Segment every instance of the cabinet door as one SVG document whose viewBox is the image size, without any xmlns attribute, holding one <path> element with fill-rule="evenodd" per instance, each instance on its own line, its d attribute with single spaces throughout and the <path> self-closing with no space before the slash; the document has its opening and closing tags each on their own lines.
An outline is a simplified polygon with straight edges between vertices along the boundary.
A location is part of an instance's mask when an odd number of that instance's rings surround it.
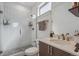
<svg viewBox="0 0 79 59">
<path fill-rule="evenodd" d="M 72 55 L 68 53 L 57 48 L 53 47 L 53 53 L 51 53 L 55 56 L 70 56 Z"/>
<path fill-rule="evenodd" d="M 49 45 L 46 44 L 42 42 L 39 42 L 39 55 L 42 56 L 49 56 L 50 55 L 49 52 L 50 52 L 49 49 Z"/>
<path fill-rule="evenodd" d="M 53 47 L 45 43 L 39 41 L 39 56 L 74 56 L 72 55 L 71 54 L 59 49 L 55 47 Z"/>
</svg>

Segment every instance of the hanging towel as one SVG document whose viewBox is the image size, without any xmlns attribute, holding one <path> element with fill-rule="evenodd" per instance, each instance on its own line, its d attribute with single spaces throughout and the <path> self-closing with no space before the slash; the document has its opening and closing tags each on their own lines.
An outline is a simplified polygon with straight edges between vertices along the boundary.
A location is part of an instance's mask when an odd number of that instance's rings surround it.
<svg viewBox="0 0 79 59">
<path fill-rule="evenodd" d="M 38 22 L 39 30 L 41 31 L 45 31 L 47 28 L 47 24 L 48 20 L 46 20 Z"/>
</svg>

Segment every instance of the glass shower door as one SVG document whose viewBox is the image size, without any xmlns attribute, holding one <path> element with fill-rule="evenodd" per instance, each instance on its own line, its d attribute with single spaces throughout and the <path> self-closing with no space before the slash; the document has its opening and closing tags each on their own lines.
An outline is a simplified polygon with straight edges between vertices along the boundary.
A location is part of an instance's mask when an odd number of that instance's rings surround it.
<svg viewBox="0 0 79 59">
<path fill-rule="evenodd" d="M 0 3 L 0 55 L 2 53 L 1 46 L 1 34 L 2 32 L 1 31 L 2 27 L 1 29 L 2 23 L 1 23 L 3 15 L 3 10 L 2 12 L 3 8 L 3 5 L 2 7 L 3 3 L 1 1 Z"/>
</svg>

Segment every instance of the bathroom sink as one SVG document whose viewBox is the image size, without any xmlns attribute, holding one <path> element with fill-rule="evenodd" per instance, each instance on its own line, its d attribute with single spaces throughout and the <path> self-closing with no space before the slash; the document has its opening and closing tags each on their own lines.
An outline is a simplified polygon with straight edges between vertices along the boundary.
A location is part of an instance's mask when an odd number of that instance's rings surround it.
<svg viewBox="0 0 79 59">
<path fill-rule="evenodd" d="M 65 45 L 63 46 L 72 45 L 74 46 L 76 43 L 74 41 L 70 41 L 62 40 L 52 40 L 51 42 L 55 43 L 59 45 Z"/>
</svg>

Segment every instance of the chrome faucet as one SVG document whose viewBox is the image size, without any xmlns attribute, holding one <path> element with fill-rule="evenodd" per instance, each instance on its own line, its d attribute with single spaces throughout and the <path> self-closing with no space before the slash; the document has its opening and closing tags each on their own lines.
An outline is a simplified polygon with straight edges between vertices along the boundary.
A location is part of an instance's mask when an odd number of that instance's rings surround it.
<svg viewBox="0 0 79 59">
<path fill-rule="evenodd" d="M 65 40 L 65 36 L 66 35 L 62 34 L 62 39 Z"/>
</svg>

